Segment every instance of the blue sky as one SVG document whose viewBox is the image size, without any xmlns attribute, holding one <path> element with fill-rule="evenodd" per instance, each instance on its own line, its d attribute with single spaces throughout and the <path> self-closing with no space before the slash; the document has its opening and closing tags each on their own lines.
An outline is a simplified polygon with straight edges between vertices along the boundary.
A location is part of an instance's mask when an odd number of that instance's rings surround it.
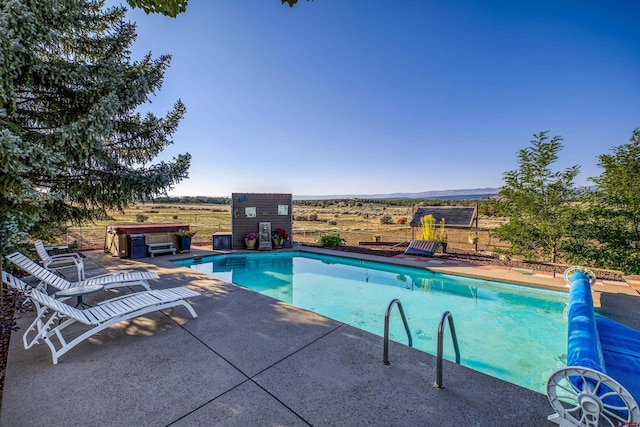
<svg viewBox="0 0 640 427">
<path fill-rule="evenodd" d="M 134 60 L 151 51 L 153 55 L 171 54 L 173 58 L 161 91 L 153 95 L 149 110 L 163 114 L 180 98 L 188 109 L 174 140 L 159 160 L 187 151 L 193 155 L 189 178 L 176 186 L 170 195 L 228 196 L 233 192 L 279 192 L 307 195 L 388 193 L 501 186 L 503 173 L 517 168 L 517 151 L 528 146 L 533 134 L 545 130 L 564 139 L 557 170 L 577 163 L 582 168 L 576 184 L 588 185 L 587 178 L 598 175 L 597 156 L 629 141 L 633 129 L 640 126 L 640 27 L 637 23 L 639 1 L 486 0 L 466 1 L 405 0 L 401 1 L 328 0 L 300 1 L 293 9 L 278 0 L 190 0 L 187 12 L 175 19 L 130 11 L 127 17 L 138 24 L 138 39 L 131 50 Z"/>
</svg>

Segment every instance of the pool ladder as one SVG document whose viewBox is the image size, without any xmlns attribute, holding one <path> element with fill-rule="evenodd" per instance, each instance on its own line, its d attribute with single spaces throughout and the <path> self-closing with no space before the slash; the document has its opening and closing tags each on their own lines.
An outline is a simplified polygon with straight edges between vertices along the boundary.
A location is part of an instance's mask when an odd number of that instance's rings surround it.
<svg viewBox="0 0 640 427">
<path fill-rule="evenodd" d="M 387 309 L 385 313 L 384 326 L 384 337 L 383 354 L 383 358 L 382 363 L 385 365 L 389 365 L 388 354 L 389 328 L 389 319 L 391 311 L 394 305 L 397 305 L 400 314 L 408 337 L 408 343 L 409 347 L 412 347 L 412 338 L 404 312 L 402 305 L 399 299 L 393 299 L 389 304 Z"/>
<path fill-rule="evenodd" d="M 434 383 L 434 387 L 440 389 L 444 389 L 443 381 L 442 376 L 443 378 L 443 338 L 445 325 L 445 321 L 448 321 L 455 352 L 455 362 L 460 365 L 460 353 L 452 315 L 449 311 L 445 311 L 442 316 L 438 326 L 437 351 L 436 383 Z"/>
<path fill-rule="evenodd" d="M 453 316 L 449 311 L 445 311 L 442 316 L 438 326 L 437 349 L 436 380 L 434 387 L 440 389 L 444 389 L 443 380 L 443 341 L 445 321 L 448 321 L 450 331 L 454 347 L 455 355 L 455 362 L 460 365 L 460 352 L 454 325 Z M 412 338 L 404 312 L 402 305 L 399 299 L 393 299 L 389 304 L 385 313 L 384 326 L 383 358 L 382 362 L 385 366 L 390 364 L 388 357 L 389 325 L 389 320 L 391 311 L 394 305 L 397 305 L 408 337 L 408 345 L 412 348 Z"/>
</svg>

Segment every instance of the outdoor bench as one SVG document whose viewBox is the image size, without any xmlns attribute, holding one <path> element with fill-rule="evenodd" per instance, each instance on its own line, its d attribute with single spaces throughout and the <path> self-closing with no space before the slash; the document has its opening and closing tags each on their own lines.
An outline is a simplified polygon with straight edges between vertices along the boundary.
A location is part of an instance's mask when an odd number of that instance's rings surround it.
<svg viewBox="0 0 640 427">
<path fill-rule="evenodd" d="M 149 254 L 152 258 L 157 254 L 171 253 L 171 254 L 175 255 L 177 251 L 172 242 L 162 242 L 160 243 L 151 243 L 146 245 Z"/>
</svg>

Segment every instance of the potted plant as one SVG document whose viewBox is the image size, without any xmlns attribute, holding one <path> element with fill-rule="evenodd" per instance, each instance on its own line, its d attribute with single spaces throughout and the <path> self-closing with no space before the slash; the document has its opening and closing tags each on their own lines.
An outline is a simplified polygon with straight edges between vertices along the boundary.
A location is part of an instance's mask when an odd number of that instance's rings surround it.
<svg viewBox="0 0 640 427">
<path fill-rule="evenodd" d="M 442 253 L 446 253 L 447 249 L 448 236 L 445 227 L 445 220 L 446 219 L 442 218 L 440 224 L 439 231 L 433 234 L 435 234 L 434 239 L 440 244 L 442 251 Z"/>
<path fill-rule="evenodd" d="M 273 232 L 272 236 L 272 240 L 274 248 L 281 248 L 283 244 L 284 240 L 288 239 L 289 236 L 285 229 L 279 228 L 278 228 Z"/>
<path fill-rule="evenodd" d="M 244 238 L 245 245 L 247 249 L 254 249 L 256 245 L 257 240 L 259 236 L 259 233 L 255 232 L 249 232 Z"/>
<path fill-rule="evenodd" d="M 180 252 L 189 252 L 192 238 L 196 233 L 195 231 L 181 230 L 175 233 L 178 238 L 180 248 Z"/>
<path fill-rule="evenodd" d="M 442 231 L 436 235 L 434 240 L 441 244 L 440 245 L 443 253 L 446 253 L 447 249 L 448 236 L 446 232 Z"/>
<path fill-rule="evenodd" d="M 478 234 L 474 234 L 476 233 L 472 234 L 469 234 L 468 239 L 469 243 L 474 245 L 478 243 L 479 238 Z"/>
</svg>

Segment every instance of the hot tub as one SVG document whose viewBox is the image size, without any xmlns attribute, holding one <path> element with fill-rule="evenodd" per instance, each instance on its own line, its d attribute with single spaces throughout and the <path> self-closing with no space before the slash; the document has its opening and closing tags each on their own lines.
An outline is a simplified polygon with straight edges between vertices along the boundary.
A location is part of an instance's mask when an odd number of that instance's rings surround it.
<svg viewBox="0 0 640 427">
<path fill-rule="evenodd" d="M 179 231 L 188 231 L 191 227 L 186 224 L 138 224 L 134 225 L 111 225 L 107 226 L 105 240 L 105 252 L 120 258 L 127 258 L 131 255 L 128 240 L 128 235 L 135 234 L 144 234 L 146 238 L 146 243 L 157 243 L 172 242 L 175 247 L 179 247 L 175 233 Z"/>
</svg>

